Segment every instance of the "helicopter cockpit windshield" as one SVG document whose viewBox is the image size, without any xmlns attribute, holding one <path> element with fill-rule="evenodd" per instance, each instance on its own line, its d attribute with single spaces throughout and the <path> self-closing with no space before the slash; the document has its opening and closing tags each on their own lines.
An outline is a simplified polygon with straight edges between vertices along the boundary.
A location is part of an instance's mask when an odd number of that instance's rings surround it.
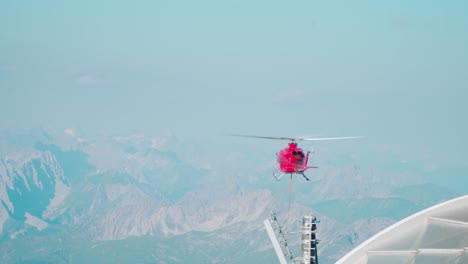
<svg viewBox="0 0 468 264">
<path fill-rule="evenodd" d="M 293 153 L 292 153 L 294 158 L 295 164 L 300 165 L 302 165 L 304 161 L 304 153 L 301 151 L 293 151 Z"/>
</svg>

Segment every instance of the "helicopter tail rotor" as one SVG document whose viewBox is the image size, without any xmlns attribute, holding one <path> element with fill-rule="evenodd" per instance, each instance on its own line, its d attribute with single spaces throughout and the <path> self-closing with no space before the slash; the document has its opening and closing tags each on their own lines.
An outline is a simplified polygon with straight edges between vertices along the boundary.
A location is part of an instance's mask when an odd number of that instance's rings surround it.
<svg viewBox="0 0 468 264">
<path fill-rule="evenodd" d="M 315 152 L 314 146 L 312 144 L 310 151 L 308 152 L 314 154 Z"/>
</svg>

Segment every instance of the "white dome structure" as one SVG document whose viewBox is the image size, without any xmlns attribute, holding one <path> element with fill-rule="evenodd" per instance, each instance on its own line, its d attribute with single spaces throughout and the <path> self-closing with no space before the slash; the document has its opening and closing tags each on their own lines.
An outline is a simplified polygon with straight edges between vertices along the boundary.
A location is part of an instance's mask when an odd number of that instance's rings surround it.
<svg viewBox="0 0 468 264">
<path fill-rule="evenodd" d="M 438 264 L 443 263 L 464 264 L 468 263 L 468 195 L 466 195 L 434 206 L 413 215 L 387 228 L 361 244 L 338 261 L 337 264 L 394 264 L 398 263 L 407 264 Z"/>
</svg>

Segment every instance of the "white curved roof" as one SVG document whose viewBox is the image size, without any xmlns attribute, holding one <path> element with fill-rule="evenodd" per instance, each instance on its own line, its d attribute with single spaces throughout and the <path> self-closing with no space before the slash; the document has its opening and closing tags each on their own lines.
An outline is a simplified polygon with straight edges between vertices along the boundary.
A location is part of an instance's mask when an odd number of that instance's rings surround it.
<svg viewBox="0 0 468 264">
<path fill-rule="evenodd" d="M 410 264 L 429 263 L 427 264 L 454 263 L 459 264 L 468 263 L 468 195 L 466 195 L 437 205 L 417 213 L 387 228 L 366 241 L 350 252 L 338 261 L 337 264 L 346 264 L 350 263 L 357 264 L 390 264 L 399 263 Z"/>
</svg>

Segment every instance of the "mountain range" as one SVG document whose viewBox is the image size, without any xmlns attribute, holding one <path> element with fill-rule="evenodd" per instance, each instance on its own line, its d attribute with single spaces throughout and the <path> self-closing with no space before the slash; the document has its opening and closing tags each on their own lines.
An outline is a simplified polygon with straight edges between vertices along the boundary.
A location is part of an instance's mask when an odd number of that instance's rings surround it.
<svg viewBox="0 0 468 264">
<path fill-rule="evenodd" d="M 154 137 L 140 133 L 128 135 L 87 137 L 75 129 L 56 130 L 40 128 L 26 131 L 4 131 L 0 133 L 0 255 L 3 263 L 180 263 L 184 262 L 205 263 L 275 263 L 277 259 L 262 222 L 273 211 L 278 212 L 279 220 L 290 232 L 297 229 L 300 216 L 312 213 L 321 220 L 318 233 L 320 263 L 332 263 L 369 237 L 400 219 L 434 204 L 463 194 L 464 168 L 443 176 L 455 180 L 459 182 L 450 184 L 437 177 L 437 171 L 428 172 L 393 159 L 387 160 L 388 164 L 399 164 L 392 167 L 372 163 L 360 164 L 348 159 L 330 159 L 318 170 L 314 171 L 311 184 L 298 178 L 293 181 L 293 192 L 289 193 L 287 179 L 276 183 L 271 175 L 274 157 L 268 148 L 250 147 L 227 147 L 214 141 L 195 142 L 178 138 L 171 134 Z M 299 236 L 291 233 L 288 237 L 293 254 L 299 256 Z"/>
</svg>

